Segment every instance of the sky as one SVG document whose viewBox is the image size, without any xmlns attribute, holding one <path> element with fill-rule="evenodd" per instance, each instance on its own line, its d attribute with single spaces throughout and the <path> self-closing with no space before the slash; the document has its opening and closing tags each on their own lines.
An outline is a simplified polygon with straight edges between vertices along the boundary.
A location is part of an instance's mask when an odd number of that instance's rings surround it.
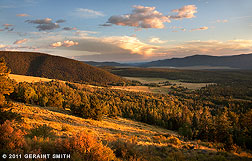
<svg viewBox="0 0 252 161">
<path fill-rule="evenodd" d="M 5 51 L 26 51 L 41 52 L 86 61 L 106 61 L 129 62 L 140 62 L 179 57 L 183 57 L 197 54 L 202 55 L 209 55 L 222 56 L 244 54 L 252 53 L 252 0 L 70 0 L 0 0 L 0 50 Z"/>
</svg>

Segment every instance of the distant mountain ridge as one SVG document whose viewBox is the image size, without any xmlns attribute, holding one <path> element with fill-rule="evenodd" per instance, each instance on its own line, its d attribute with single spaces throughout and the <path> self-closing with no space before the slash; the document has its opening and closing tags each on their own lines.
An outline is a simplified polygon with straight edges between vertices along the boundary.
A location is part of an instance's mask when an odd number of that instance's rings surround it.
<svg viewBox="0 0 252 161">
<path fill-rule="evenodd" d="M 128 63 L 108 62 L 104 62 L 86 61 L 85 63 L 96 66 L 119 66 L 124 67 L 122 66 L 152 67 L 181 67 L 202 66 L 223 67 L 235 68 L 240 69 L 252 69 L 252 54 L 240 54 L 242 55 L 222 56 L 198 55 L 189 56 L 182 58 L 176 58 L 166 59 L 154 61 L 137 63 Z"/>
<path fill-rule="evenodd" d="M 140 66 L 144 67 L 163 67 L 161 66 L 178 67 L 197 66 L 224 66 L 233 68 L 246 69 L 252 69 L 252 54 L 242 54 L 242 55 L 222 56 L 199 55 L 195 55 L 182 58 L 174 58 L 161 60 L 145 63 Z"/>
<path fill-rule="evenodd" d="M 128 64 L 126 64 L 115 62 L 102 62 L 88 61 L 81 61 L 83 62 L 90 65 L 95 66 L 128 66 Z"/>
<path fill-rule="evenodd" d="M 11 73 L 16 74 L 32 76 L 45 77 L 47 78 L 63 80 L 77 82 L 90 82 L 101 83 L 120 82 L 124 81 L 122 78 L 102 69 L 92 66 L 76 60 L 70 59 L 63 57 L 40 53 L 32 52 L 0 51 L 0 57 L 4 57 L 8 67 L 11 69 Z"/>
</svg>

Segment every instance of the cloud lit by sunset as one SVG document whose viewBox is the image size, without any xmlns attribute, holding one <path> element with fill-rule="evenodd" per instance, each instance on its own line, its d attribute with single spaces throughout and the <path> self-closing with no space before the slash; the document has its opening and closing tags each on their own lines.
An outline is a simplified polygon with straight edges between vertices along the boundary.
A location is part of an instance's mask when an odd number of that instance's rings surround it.
<svg viewBox="0 0 252 161">
<path fill-rule="evenodd" d="M 234 55 L 252 53 L 251 16 L 249 14 L 252 6 L 251 1 L 247 0 L 240 2 L 234 0 L 221 2 L 204 0 L 198 1 L 191 0 L 185 1 L 164 1 L 160 0 L 150 1 L 129 1 L 129 0 L 106 3 L 105 1 L 87 2 L 78 1 L 59 3 L 56 3 L 60 1 L 51 1 L 47 0 L 34 2 L 23 0 L 15 0 L 11 1 L 1 1 L 0 4 L 1 13 L 0 18 L 0 50 L 8 50 L 37 51 L 68 57 L 80 58 L 84 60 L 114 60 L 122 62 L 154 60 L 163 58 L 182 57 L 196 54 L 215 55 Z M 56 5 L 61 10 L 54 10 Z M 16 6 L 11 4 L 15 2 Z"/>
</svg>

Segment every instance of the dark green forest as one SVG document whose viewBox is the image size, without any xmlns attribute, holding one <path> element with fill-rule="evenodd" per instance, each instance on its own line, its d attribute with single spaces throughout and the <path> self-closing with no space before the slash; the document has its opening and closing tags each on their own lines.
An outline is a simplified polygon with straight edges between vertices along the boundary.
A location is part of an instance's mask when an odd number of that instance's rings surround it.
<svg viewBox="0 0 252 161">
<path fill-rule="evenodd" d="M 40 53 L 32 52 L 0 51 L 0 57 L 4 58 L 8 66 L 11 70 L 11 74 L 19 74 L 23 75 L 43 77 L 48 78 L 69 81 L 83 83 L 87 82 L 96 84 L 96 83 L 100 84 L 104 84 L 114 82 L 122 82 L 127 81 L 104 70 L 84 63 L 79 61 L 58 56 L 56 56 Z"/>
</svg>

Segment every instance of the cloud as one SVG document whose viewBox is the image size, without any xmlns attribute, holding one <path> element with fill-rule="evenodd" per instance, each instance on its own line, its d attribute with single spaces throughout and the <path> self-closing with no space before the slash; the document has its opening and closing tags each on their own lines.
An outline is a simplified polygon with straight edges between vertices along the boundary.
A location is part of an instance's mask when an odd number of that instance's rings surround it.
<svg viewBox="0 0 252 161">
<path fill-rule="evenodd" d="M 64 46 L 65 47 L 69 47 L 74 46 L 79 44 L 80 43 L 69 40 L 65 40 L 67 41 L 59 42 L 58 42 L 50 44 L 50 46 L 54 48 Z"/>
<path fill-rule="evenodd" d="M 23 39 L 21 40 L 17 40 L 12 44 L 20 44 L 24 43 L 28 41 L 28 39 Z"/>
<path fill-rule="evenodd" d="M 52 19 L 48 18 L 46 18 L 44 19 L 29 20 L 26 20 L 26 22 L 36 24 L 51 24 L 52 23 Z"/>
<path fill-rule="evenodd" d="M 36 28 L 40 31 L 51 30 L 53 30 L 61 27 L 58 25 L 60 24 L 52 22 L 52 19 L 48 18 L 46 18 L 44 19 L 28 20 L 25 21 L 25 22 L 33 24 L 37 24 Z M 62 20 L 57 20 L 60 21 L 62 22 Z"/>
<path fill-rule="evenodd" d="M 100 24 L 100 26 L 109 27 L 107 26 L 112 26 L 112 24 L 104 23 L 106 24 Z"/>
<path fill-rule="evenodd" d="M 81 44 L 70 49 L 85 52 L 93 52 L 97 54 L 91 55 L 82 55 L 79 59 L 86 60 L 113 61 L 143 61 L 157 59 L 162 59 L 174 57 L 182 57 L 196 54 L 209 55 L 230 55 L 239 54 L 252 51 L 252 40 L 245 40 L 239 39 L 235 40 L 223 41 L 212 40 L 206 41 L 192 41 L 181 43 L 177 43 L 173 45 L 165 46 L 156 46 L 144 43 L 134 37 L 122 36 L 116 37 L 90 38 L 79 39 L 79 43 Z"/>
<path fill-rule="evenodd" d="M 18 46 L 4 45 L 2 47 L 0 43 L 0 49 L 4 51 L 38 51 L 39 49 L 39 48 L 31 46 Z"/>
<path fill-rule="evenodd" d="M 216 20 L 217 23 L 227 23 L 229 21 L 226 19 L 222 20 Z"/>
<path fill-rule="evenodd" d="M 168 41 L 160 40 L 160 38 L 154 37 L 150 39 L 149 42 L 151 43 L 162 44 L 167 42 Z"/>
<path fill-rule="evenodd" d="M 75 35 L 79 37 L 86 37 L 90 34 L 97 34 L 97 32 L 93 31 L 80 30 L 76 30 Z"/>
<path fill-rule="evenodd" d="M 74 46 L 68 49 L 69 51 L 70 49 L 72 53 L 81 53 L 78 55 L 81 55 L 80 59 L 85 60 L 107 60 L 113 60 L 120 61 L 120 59 L 124 61 L 130 61 L 145 60 L 153 55 L 158 55 L 161 53 L 158 53 L 160 48 L 159 46 L 153 45 L 140 41 L 137 37 L 127 36 L 117 36 L 103 37 L 85 36 L 83 34 L 83 37 L 78 37 L 72 38 L 74 42 L 75 41 L 79 42 L 79 46 Z M 90 54 L 89 56 L 85 55 L 84 57 L 83 53 L 86 54 Z"/>
<path fill-rule="evenodd" d="M 63 30 L 71 31 L 72 30 L 77 30 L 77 28 L 75 27 L 64 27 Z"/>
<path fill-rule="evenodd" d="M 192 31 L 205 30 L 209 29 L 207 28 L 209 27 L 205 26 L 203 27 L 192 29 L 190 30 Z"/>
<path fill-rule="evenodd" d="M 165 52 L 169 53 L 174 56 L 180 57 L 190 55 L 196 54 L 209 55 L 217 55 L 221 56 L 226 55 L 240 54 L 243 53 L 244 55 L 244 51 L 249 52 L 251 52 L 252 46 L 252 40 L 235 39 L 237 40 L 219 41 L 215 40 L 203 41 L 191 41 L 182 43 L 170 48 L 166 48 L 165 50 L 167 50 Z"/>
<path fill-rule="evenodd" d="M 60 19 L 55 22 L 57 23 L 62 23 L 66 22 L 66 20 Z"/>
<path fill-rule="evenodd" d="M 133 6 L 134 10 L 133 8 L 132 13 L 123 15 L 115 15 L 110 17 L 104 26 L 108 26 L 112 24 L 123 26 L 129 26 L 143 28 L 164 28 L 164 23 L 166 22 L 170 22 L 169 16 L 166 16 L 161 13 L 157 11 L 155 7 L 146 7 L 142 6 L 138 5 L 140 6 Z"/>
<path fill-rule="evenodd" d="M 102 26 L 110 26 L 114 24 L 115 25 L 124 26 L 128 26 L 142 28 L 164 28 L 164 23 L 167 22 L 171 22 L 171 19 L 176 19 L 191 18 L 195 17 L 194 13 L 197 13 L 197 7 L 194 5 L 188 5 L 181 8 L 172 10 L 172 12 L 177 13 L 177 15 L 173 15 L 169 16 L 170 15 L 164 15 L 156 10 L 155 9 L 157 8 L 153 7 L 137 6 L 136 5 L 132 7 L 134 8 L 131 13 L 122 15 L 117 15 L 111 16 L 105 24 L 101 25 Z"/>
<path fill-rule="evenodd" d="M 197 7 L 194 5 L 186 5 L 179 9 L 175 9 L 171 11 L 177 13 L 177 15 L 173 15 L 169 17 L 172 19 L 178 19 L 189 18 L 193 18 L 196 16 L 193 14 L 197 13 Z"/>
<path fill-rule="evenodd" d="M 67 40 L 63 42 L 63 46 L 67 47 L 74 46 L 80 44 L 78 42 L 70 41 L 71 40 Z"/>
<path fill-rule="evenodd" d="M 26 14 L 22 13 L 24 14 L 16 14 L 16 16 L 21 17 L 27 17 L 31 15 Z"/>
<path fill-rule="evenodd" d="M 14 25 L 11 24 L 5 24 L 1 25 L 4 26 L 4 30 L 9 30 L 11 26 L 12 27 Z"/>
<path fill-rule="evenodd" d="M 77 8 L 73 13 L 73 15 L 84 18 L 90 18 L 101 17 L 105 15 L 101 12 L 89 9 L 83 8 Z"/>
<path fill-rule="evenodd" d="M 140 41 L 137 37 L 123 36 L 114 36 L 112 37 L 103 38 L 102 41 L 102 42 L 111 44 L 116 46 L 125 50 L 127 50 L 132 54 L 149 55 L 151 55 L 159 47 L 147 44 L 146 44 Z"/>
<path fill-rule="evenodd" d="M 172 26 L 169 28 L 174 29 L 180 29 L 184 27 L 179 26 Z"/>
<path fill-rule="evenodd" d="M 62 46 L 62 42 L 54 42 L 56 43 L 52 43 L 50 46 L 55 48 L 58 47 Z"/>
<path fill-rule="evenodd" d="M 6 45 L 0 44 L 0 48 L 4 48 L 8 46 Z"/>
</svg>

